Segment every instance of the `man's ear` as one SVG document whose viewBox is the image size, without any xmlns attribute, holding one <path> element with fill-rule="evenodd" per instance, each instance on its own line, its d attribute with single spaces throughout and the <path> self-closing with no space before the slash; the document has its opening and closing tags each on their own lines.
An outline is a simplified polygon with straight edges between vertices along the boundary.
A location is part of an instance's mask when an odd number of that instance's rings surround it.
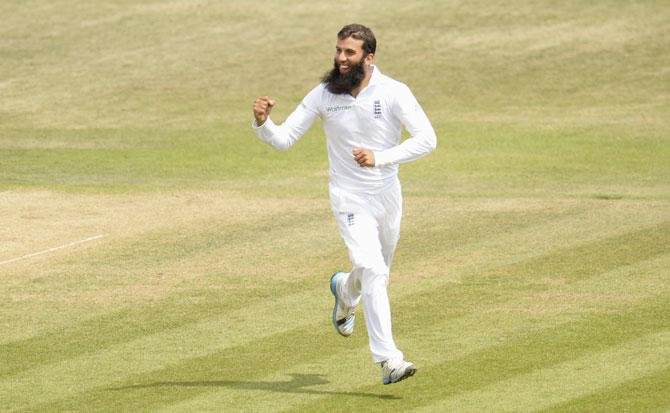
<svg viewBox="0 0 670 413">
<path fill-rule="evenodd" d="M 365 56 L 365 61 L 367 64 L 371 64 L 374 63 L 374 53 L 370 53 Z"/>
</svg>

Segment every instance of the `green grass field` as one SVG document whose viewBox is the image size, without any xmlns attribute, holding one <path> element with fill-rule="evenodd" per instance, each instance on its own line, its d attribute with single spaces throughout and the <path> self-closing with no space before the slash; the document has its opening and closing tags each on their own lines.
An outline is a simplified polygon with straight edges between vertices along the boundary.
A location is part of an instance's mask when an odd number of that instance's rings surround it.
<svg viewBox="0 0 670 413">
<path fill-rule="evenodd" d="M 670 9 L 666 1 L 641 0 L 470 2 L 440 1 L 244 2 L 200 0 L 144 1 L 10 0 L 0 3 L 0 406 L 0 412 L 105 411 L 141 412 L 260 411 L 569 412 L 670 411 Z M 363 316 L 350 339 L 339 337 L 331 326 L 330 274 L 349 265 L 347 254 L 329 209 L 325 139 L 318 123 L 290 152 L 277 152 L 256 138 L 251 129 L 251 105 L 257 95 L 268 94 L 278 101 L 272 118 L 282 121 L 331 66 L 336 32 L 350 21 L 370 25 L 378 37 L 377 63 L 383 72 L 410 85 L 438 132 L 438 149 L 426 159 L 401 167 L 406 212 L 389 288 L 396 342 L 420 370 L 410 381 L 382 387 L 379 368 L 370 361 Z"/>
</svg>

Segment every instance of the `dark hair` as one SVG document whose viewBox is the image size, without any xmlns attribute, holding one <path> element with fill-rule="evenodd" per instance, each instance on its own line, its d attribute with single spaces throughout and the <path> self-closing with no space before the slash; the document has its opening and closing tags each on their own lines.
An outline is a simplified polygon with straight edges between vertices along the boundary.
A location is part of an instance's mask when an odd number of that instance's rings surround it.
<svg viewBox="0 0 670 413">
<path fill-rule="evenodd" d="M 342 28 L 337 35 L 338 39 L 343 40 L 351 37 L 358 40 L 362 40 L 363 42 L 362 48 L 365 54 L 375 53 L 376 49 L 376 39 L 372 30 L 365 26 L 358 24 L 349 24 Z"/>
</svg>

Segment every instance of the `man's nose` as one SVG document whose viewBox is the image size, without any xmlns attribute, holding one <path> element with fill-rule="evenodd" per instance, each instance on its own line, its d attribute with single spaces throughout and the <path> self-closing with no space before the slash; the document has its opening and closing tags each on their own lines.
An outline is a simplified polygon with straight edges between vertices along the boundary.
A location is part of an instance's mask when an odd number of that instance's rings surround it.
<svg viewBox="0 0 670 413">
<path fill-rule="evenodd" d="M 346 61 L 346 56 L 344 52 L 338 52 L 335 57 L 338 62 L 342 62 Z"/>
</svg>

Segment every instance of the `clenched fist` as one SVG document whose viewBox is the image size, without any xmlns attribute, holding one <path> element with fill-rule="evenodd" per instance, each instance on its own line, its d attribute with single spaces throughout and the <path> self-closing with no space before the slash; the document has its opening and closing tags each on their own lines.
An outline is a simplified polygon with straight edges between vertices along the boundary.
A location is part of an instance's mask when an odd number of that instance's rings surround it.
<svg viewBox="0 0 670 413">
<path fill-rule="evenodd" d="M 271 111 L 275 104 L 275 101 L 270 99 L 268 96 L 261 96 L 255 100 L 253 107 L 253 111 L 257 126 L 263 125 L 267 119 Z"/>
<path fill-rule="evenodd" d="M 354 148 L 352 153 L 357 163 L 362 167 L 375 167 L 375 161 L 374 154 L 371 150 L 359 148 Z"/>
</svg>

